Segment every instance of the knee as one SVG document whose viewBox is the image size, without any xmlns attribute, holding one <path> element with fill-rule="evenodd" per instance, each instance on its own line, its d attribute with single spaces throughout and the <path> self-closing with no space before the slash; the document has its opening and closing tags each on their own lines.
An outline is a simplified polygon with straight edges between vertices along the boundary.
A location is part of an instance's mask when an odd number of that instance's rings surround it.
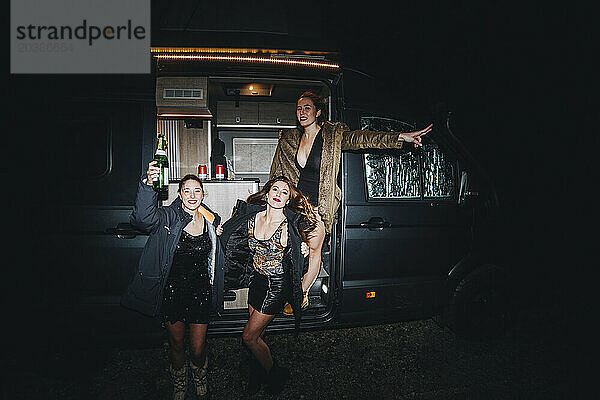
<svg viewBox="0 0 600 400">
<path fill-rule="evenodd" d="M 321 247 L 323 243 L 325 236 L 325 232 L 326 234 L 324 223 L 321 221 L 319 221 L 315 228 L 311 233 L 308 243 L 310 248 L 313 249 L 317 249 Z"/>
<path fill-rule="evenodd" d="M 325 226 L 323 221 L 321 220 L 319 220 L 316 227 L 316 233 L 320 240 L 322 242 L 325 236 Z"/>
<path fill-rule="evenodd" d="M 258 335 L 251 331 L 247 331 L 245 329 L 242 335 L 242 339 L 245 345 L 249 347 L 251 347 L 256 343 L 258 339 Z"/>
</svg>

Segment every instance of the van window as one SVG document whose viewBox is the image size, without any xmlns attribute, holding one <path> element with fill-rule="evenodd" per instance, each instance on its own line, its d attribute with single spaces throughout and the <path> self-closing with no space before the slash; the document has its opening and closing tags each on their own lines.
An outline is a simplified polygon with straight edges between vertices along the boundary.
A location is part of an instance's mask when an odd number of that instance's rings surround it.
<svg viewBox="0 0 600 400">
<path fill-rule="evenodd" d="M 371 199 L 388 199 L 421 198 L 421 191 L 419 179 L 419 159 L 417 155 L 409 152 L 397 155 L 368 153 L 364 155 L 368 197 Z"/>
<path fill-rule="evenodd" d="M 429 137 L 423 137 L 423 147 L 416 151 L 410 146 L 406 146 L 402 149 L 385 151 L 377 150 L 369 151 L 364 154 L 364 161 L 368 199 L 404 199 L 449 198 L 454 195 L 454 164 L 442 151 L 438 145 Z M 387 118 L 375 117 L 361 117 L 361 128 L 376 131 L 395 131 L 400 132 L 415 129 L 414 125 L 409 123 Z"/>
<path fill-rule="evenodd" d="M 454 185 L 453 172 L 453 165 L 440 149 L 439 146 L 429 139 L 424 142 L 422 154 L 424 179 L 423 180 L 424 185 L 423 190 L 424 197 L 429 198 L 437 198 L 452 197 Z"/>
</svg>

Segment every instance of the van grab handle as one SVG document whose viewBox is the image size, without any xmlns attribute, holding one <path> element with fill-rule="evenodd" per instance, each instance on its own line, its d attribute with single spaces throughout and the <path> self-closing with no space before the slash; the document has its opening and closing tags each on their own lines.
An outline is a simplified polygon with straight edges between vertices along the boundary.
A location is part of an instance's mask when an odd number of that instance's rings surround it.
<svg viewBox="0 0 600 400">
<path fill-rule="evenodd" d="M 361 222 L 360 225 L 361 228 L 366 228 L 372 231 L 379 231 L 384 229 L 385 228 L 390 228 L 391 224 L 380 217 L 372 217 L 366 222 Z"/>
</svg>

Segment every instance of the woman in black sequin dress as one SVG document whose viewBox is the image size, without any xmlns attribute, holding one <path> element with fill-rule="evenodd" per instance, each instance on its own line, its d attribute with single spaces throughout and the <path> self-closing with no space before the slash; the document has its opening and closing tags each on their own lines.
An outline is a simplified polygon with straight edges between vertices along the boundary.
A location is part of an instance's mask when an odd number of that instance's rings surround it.
<svg viewBox="0 0 600 400">
<path fill-rule="evenodd" d="M 205 226 L 203 234 L 195 235 L 189 233 L 184 229 L 175 250 L 173 260 L 167 282 L 163 292 L 161 314 L 165 324 L 172 325 L 178 322 L 197 324 L 208 324 L 211 299 L 211 290 L 208 272 L 208 255 L 211 249 L 211 243 Z"/>
<path fill-rule="evenodd" d="M 171 364 L 170 369 L 174 386 L 173 399 L 184 399 L 189 367 L 197 396 L 207 396 L 207 359 L 205 349 L 205 339 L 211 311 L 219 311 L 218 304 L 222 299 L 222 279 L 223 253 L 217 236 L 222 233 L 219 216 L 213 213 L 202 203 L 204 193 L 201 180 L 195 175 L 186 175 L 179 183 L 178 197 L 170 206 L 157 207 L 155 194 L 151 186 L 153 178 L 157 176 L 158 170 L 154 161 L 149 164 L 146 180 L 140 184 L 131 221 L 136 228 L 149 231 L 150 235 L 143 252 L 138 271 L 121 303 L 147 314 L 160 316 L 168 332 Z M 190 362 L 186 362 L 185 340 L 186 324 L 189 328 Z"/>
</svg>

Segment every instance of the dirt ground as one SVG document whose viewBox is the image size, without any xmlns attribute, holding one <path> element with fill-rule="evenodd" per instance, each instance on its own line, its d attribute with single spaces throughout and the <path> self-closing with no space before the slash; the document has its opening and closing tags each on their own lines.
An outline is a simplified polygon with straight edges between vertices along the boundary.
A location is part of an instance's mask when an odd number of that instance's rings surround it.
<svg viewBox="0 0 600 400">
<path fill-rule="evenodd" d="M 432 320 L 406 322 L 375 326 L 302 333 L 296 338 L 293 334 L 267 334 L 265 339 L 280 364 L 289 367 L 292 373 L 290 380 L 278 398 L 286 399 L 578 399 L 576 374 L 570 363 L 571 348 L 564 339 L 568 324 L 553 311 L 535 309 L 522 313 L 516 326 L 502 337 L 487 341 L 469 342 L 459 339 L 449 329 L 440 327 Z M 85 351 L 56 353 L 52 358 L 42 357 L 26 363 L 10 362 L 3 389 L 6 399 L 123 399 L 132 400 L 168 399 L 170 391 L 167 345 L 150 348 L 126 348 L 110 347 Z M 245 371 L 239 338 L 208 338 L 209 386 L 213 399 L 235 399 L 244 397 L 242 377 Z M 262 392 L 253 398 L 274 398 Z M 189 389 L 188 398 L 195 398 Z"/>
</svg>

